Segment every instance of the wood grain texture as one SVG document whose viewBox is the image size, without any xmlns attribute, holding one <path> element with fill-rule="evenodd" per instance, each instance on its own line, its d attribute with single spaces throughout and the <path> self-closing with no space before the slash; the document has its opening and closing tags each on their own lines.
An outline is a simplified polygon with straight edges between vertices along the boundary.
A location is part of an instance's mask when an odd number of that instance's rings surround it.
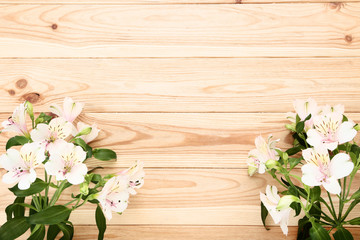
<svg viewBox="0 0 360 240">
<path fill-rule="evenodd" d="M 264 192 L 267 184 L 278 185 L 269 175 L 257 175 L 249 177 L 246 169 L 146 169 L 146 184 L 139 190 L 137 195 L 131 197 L 128 209 L 121 215 L 114 214 L 112 219 L 108 225 L 151 224 L 204 225 L 261 225 L 259 191 Z M 72 213 L 71 220 L 75 224 L 95 224 L 94 212 L 96 206 L 92 204 L 86 204 L 80 209 Z M 79 192 L 78 186 L 74 186 L 66 191 L 58 203 L 63 205 L 71 199 L 70 194 Z M 7 193 L 0 205 L 3 210 L 8 202 L 13 201 L 14 197 Z M 360 175 L 357 175 L 353 182 L 351 193 L 357 190 L 360 183 Z M 118 172 L 118 168 L 98 170 L 97 172 L 104 174 Z M 357 206 L 348 218 L 351 219 L 358 216 L 360 212 L 360 206 Z M 290 225 L 297 226 L 297 218 L 290 218 Z M 2 184 L 0 188 L 1 192 L 7 192 L 6 185 Z M 0 219 L 4 223 L 5 214 L 1 212 Z M 301 171 L 297 170 L 293 173 L 301 176 Z M 333 203 L 338 206 L 336 196 Z M 273 225 L 271 218 L 269 217 L 269 224 Z M 42 176 L 42 171 L 37 172 Z"/>
<path fill-rule="evenodd" d="M 255 113 L 177 113 L 134 113 L 130 114 L 98 113 L 87 113 L 80 116 L 80 120 L 90 124 L 96 122 L 102 131 L 95 142 L 89 144 L 93 147 L 103 147 L 114 149 L 118 155 L 118 162 L 100 162 L 94 159 L 88 159 L 89 167 L 95 167 L 100 165 L 106 167 L 128 167 L 135 161 L 139 159 L 146 162 L 146 167 L 191 168 L 247 168 L 246 160 L 249 151 L 255 147 L 254 140 L 259 134 L 266 137 L 269 133 L 281 140 L 278 146 L 283 149 L 291 147 L 292 139 L 290 132 L 284 127 L 287 122 L 284 113 Z M 2 133 L 0 137 L 0 146 L 5 146 L 6 142 L 13 134 Z M 360 114 L 353 113 L 346 115 L 355 122 L 360 122 Z M 0 119 L 7 119 L 10 114 L 0 114 Z M 360 139 L 358 135 L 356 140 Z"/>
<path fill-rule="evenodd" d="M 111 226 L 113 225 L 107 227 L 105 235 L 105 239 L 148 240 L 158 240 L 159 237 L 163 239 L 182 240 L 186 239 L 199 240 L 207 240 L 211 239 L 218 240 L 241 239 L 248 240 L 246 239 L 259 240 L 282 240 L 296 240 L 297 227 L 289 227 L 289 231 L 288 236 L 283 235 L 279 227 L 269 227 L 270 231 L 266 231 L 262 226 L 155 226 L 141 226 L 143 225 L 135 226 L 130 225 L 122 226 Z M 96 226 L 92 225 L 77 225 L 75 228 L 75 232 L 74 239 L 79 240 L 97 239 L 97 235 Z M 347 228 L 353 235 L 355 240 L 360 238 L 360 229 L 351 227 L 352 228 Z M 20 240 L 24 240 L 27 238 L 22 238 Z"/>
<path fill-rule="evenodd" d="M 318 56 L 360 56 L 360 3 L 328 4 L 329 3 L 309 4 L 300 4 L 234 5 L 141 5 L 137 6 L 125 5 L 27 5 L 0 5 L 0 57 L 253 57 L 257 56 L 278 57 L 295 56 L 299 57 Z"/>
<path fill-rule="evenodd" d="M 285 112 L 293 110 L 292 101 L 298 98 L 303 99 L 312 96 L 321 104 L 344 104 L 347 112 L 360 112 L 360 70 L 360 58 L 306 58 L 302 59 L 294 58 L 175 58 L 153 59 L 136 58 L 128 59 L 0 59 L 0 111 L 12 112 L 15 106 L 26 100 L 31 101 L 37 111 L 47 111 L 50 104 L 55 103 L 61 104 L 64 96 L 69 96 L 86 104 L 85 112 Z"/>
<path fill-rule="evenodd" d="M 140 5 L 147 4 L 145 5 L 160 4 L 241 4 L 276 3 L 304 3 L 304 0 L 63 0 L 65 1 L 57 0 L 0 0 L 0 4 L 96 4 L 107 5 L 105 4 L 118 5 Z M 358 0 L 308 0 L 305 2 L 312 3 L 330 3 L 339 4 L 349 2 L 358 2 Z"/>
</svg>

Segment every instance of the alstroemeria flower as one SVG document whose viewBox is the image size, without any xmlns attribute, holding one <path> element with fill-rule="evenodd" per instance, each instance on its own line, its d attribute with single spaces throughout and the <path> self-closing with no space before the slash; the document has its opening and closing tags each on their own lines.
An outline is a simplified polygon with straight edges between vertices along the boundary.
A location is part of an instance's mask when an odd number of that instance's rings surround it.
<svg viewBox="0 0 360 240">
<path fill-rule="evenodd" d="M 80 136 L 86 143 L 88 143 L 92 141 L 97 137 L 100 130 L 98 129 L 96 124 L 92 124 L 91 126 L 82 122 L 78 122 L 77 124 L 77 128 L 75 132 L 74 131 L 73 136 L 75 136 L 83 130 L 87 128 L 91 127 L 91 132 L 89 134 Z"/>
<path fill-rule="evenodd" d="M 56 148 L 56 146 L 59 142 L 59 140 L 62 140 L 67 138 L 71 133 L 73 129 L 73 125 L 62 117 L 58 117 L 51 120 L 49 124 L 38 124 L 36 128 L 31 131 L 31 137 L 34 142 L 40 142 L 45 145 L 47 150 L 49 151 L 54 148 Z"/>
<path fill-rule="evenodd" d="M 254 149 L 249 152 L 248 159 L 248 172 L 251 177 L 256 171 L 263 175 L 264 171 L 265 173 L 266 167 L 265 165 L 268 160 L 278 160 L 279 157 L 277 152 L 275 150 L 275 144 L 280 140 L 272 140 L 272 135 L 269 135 L 267 142 L 265 140 L 262 136 L 258 136 L 255 140 L 256 149 Z"/>
<path fill-rule="evenodd" d="M 326 190 L 331 193 L 336 194 L 340 194 L 341 190 L 341 186 L 339 184 L 337 180 L 349 175 L 352 171 L 354 167 L 353 163 L 350 159 L 349 155 L 344 153 L 338 153 L 330 160 L 329 154 L 327 149 L 323 147 L 319 147 L 315 149 L 311 148 L 302 151 L 303 156 L 307 164 L 303 165 L 301 169 L 303 174 L 302 179 L 303 183 L 309 186 L 318 186 L 323 185 Z"/>
<path fill-rule="evenodd" d="M 87 166 L 83 162 L 86 158 L 86 153 L 80 146 L 76 146 L 63 140 L 59 140 L 55 148 L 49 150 L 50 155 L 49 160 L 45 165 L 45 168 L 48 174 L 56 176 L 56 180 L 59 181 L 67 179 L 70 184 L 76 185 L 81 183 L 84 181 L 84 177 L 87 173 Z"/>
<path fill-rule="evenodd" d="M 143 167 L 143 163 L 139 161 L 137 161 L 134 166 L 131 167 L 119 173 L 119 175 L 124 176 L 128 179 L 128 192 L 133 195 L 137 194 L 135 189 L 138 189 L 142 187 L 144 183 L 145 171 L 144 173 Z"/>
<path fill-rule="evenodd" d="M 311 114 L 311 118 L 305 122 L 305 131 L 306 131 L 312 127 L 313 123 L 313 118 L 318 115 L 321 110 L 318 106 L 316 101 L 311 98 L 306 99 L 308 100 L 300 100 L 298 99 L 293 102 L 294 110 L 295 108 L 295 113 L 291 112 L 287 113 L 287 119 L 294 123 L 296 122 L 296 115 L 298 115 L 301 121 L 305 120 L 309 115 L 310 114 Z"/>
<path fill-rule="evenodd" d="M 277 192 L 278 192 L 276 186 L 273 186 L 267 185 L 266 190 L 266 195 L 262 193 L 260 193 L 260 197 L 261 201 L 264 205 L 273 219 L 275 223 L 276 224 L 280 224 L 280 226 L 284 234 L 287 235 L 288 233 L 288 228 L 289 218 L 291 210 L 291 208 L 285 208 L 281 210 L 277 210 L 277 207 L 280 200 L 280 197 Z"/>
<path fill-rule="evenodd" d="M 8 172 L 3 176 L 2 181 L 8 184 L 17 183 L 20 190 L 28 189 L 32 183 L 36 180 L 36 175 L 35 168 L 39 166 L 45 159 L 45 150 L 40 144 L 36 143 L 27 143 L 19 151 L 14 149 L 8 149 L 6 154 L 3 154 L 0 158 L 0 163 Z"/>
<path fill-rule="evenodd" d="M 26 123 L 26 117 L 27 111 L 26 106 L 26 102 L 25 102 L 16 107 L 11 117 L 7 120 L 1 123 L 4 128 L 2 132 L 11 131 L 22 134 L 22 135 L 29 136 L 29 134 Z"/>
<path fill-rule="evenodd" d="M 127 190 L 128 184 L 128 178 L 124 176 L 117 176 L 111 178 L 105 185 L 102 190 L 98 195 L 97 198 L 102 208 L 104 214 L 107 219 L 111 221 L 112 215 L 112 211 L 119 213 L 121 213 L 127 208 L 128 204 L 129 194 Z"/>
<path fill-rule="evenodd" d="M 351 121 L 342 122 L 343 116 L 341 112 L 330 112 L 324 115 L 314 117 L 314 129 L 307 130 L 307 137 L 308 135 L 307 141 L 311 146 L 317 147 L 323 145 L 328 149 L 332 151 L 337 148 L 338 145 L 345 143 L 350 141 L 356 136 L 357 132 L 354 128 L 355 124 Z"/>
<path fill-rule="evenodd" d="M 62 117 L 66 120 L 70 122 L 73 122 L 81 112 L 84 106 L 84 104 L 79 102 L 75 102 L 69 97 L 64 98 L 63 109 L 56 104 L 55 104 L 51 106 L 50 107 L 51 112 L 55 114 L 60 117 Z"/>
</svg>

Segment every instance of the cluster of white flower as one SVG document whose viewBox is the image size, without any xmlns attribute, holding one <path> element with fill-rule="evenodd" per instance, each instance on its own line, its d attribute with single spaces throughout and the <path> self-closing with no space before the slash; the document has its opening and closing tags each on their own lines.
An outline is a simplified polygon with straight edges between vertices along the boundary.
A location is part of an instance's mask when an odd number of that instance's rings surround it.
<svg viewBox="0 0 360 240">
<path fill-rule="evenodd" d="M 18 183 L 18 189 L 23 190 L 28 189 L 32 183 L 36 180 L 37 176 L 35 169 L 43 163 L 47 174 L 55 177 L 57 181 L 67 180 L 70 184 L 77 185 L 83 183 L 88 172 L 88 168 L 84 162 L 87 157 L 87 152 L 80 146 L 74 144 L 75 138 L 81 138 L 86 144 L 94 140 L 100 134 L 96 124 L 89 125 L 79 121 L 75 128 L 74 121 L 82 111 L 84 104 L 78 102 L 74 102 L 71 98 L 66 97 L 62 108 L 56 105 L 50 107 L 51 113 L 57 117 L 50 117 L 51 121 L 47 122 L 40 118 L 40 123 L 34 122 L 32 105 L 26 102 L 17 107 L 10 118 L 2 123 L 3 128 L 2 132 L 10 131 L 15 132 L 29 140 L 24 144 L 19 151 L 13 148 L 8 149 L 7 152 L 0 157 L 0 163 L 4 169 L 8 171 L 2 178 L 3 182 L 10 184 Z M 145 175 L 141 162 L 137 162 L 134 166 L 120 173 L 108 180 L 101 192 L 98 193 L 98 199 L 107 218 L 111 220 L 111 211 L 122 212 L 127 206 L 129 194 L 136 194 L 135 189 L 140 188 L 143 184 Z M 28 113 L 32 119 L 33 129 L 29 132 L 26 118 Z"/>
<path fill-rule="evenodd" d="M 302 172 L 301 182 L 306 185 L 312 187 L 322 185 L 329 193 L 336 194 L 340 194 L 341 188 L 338 180 L 347 176 L 354 170 L 354 165 L 348 153 L 340 152 L 337 147 L 353 140 L 357 133 L 356 124 L 344 116 L 344 105 L 337 105 L 333 107 L 328 105 L 319 107 L 315 100 L 310 98 L 304 101 L 300 100 L 294 101 L 294 105 L 295 113 L 288 113 L 287 118 L 293 123 L 285 125 L 288 129 L 294 132 L 299 132 L 296 128 L 299 122 L 303 122 L 301 130 L 301 136 L 304 143 L 304 147 L 300 149 L 302 153 L 303 164 L 301 168 Z M 275 145 L 279 140 L 272 140 L 271 134 L 267 142 L 263 137 L 259 136 L 255 139 L 256 149 L 250 150 L 248 158 L 248 171 L 250 176 L 257 172 L 261 174 L 276 167 L 279 157 L 279 150 Z M 290 207 L 280 210 L 278 205 L 280 200 L 276 186 L 268 186 L 266 190 L 266 195 L 261 193 L 260 196 L 262 202 L 276 223 L 280 223 L 283 232 L 287 235 L 287 224 L 289 215 Z"/>
</svg>

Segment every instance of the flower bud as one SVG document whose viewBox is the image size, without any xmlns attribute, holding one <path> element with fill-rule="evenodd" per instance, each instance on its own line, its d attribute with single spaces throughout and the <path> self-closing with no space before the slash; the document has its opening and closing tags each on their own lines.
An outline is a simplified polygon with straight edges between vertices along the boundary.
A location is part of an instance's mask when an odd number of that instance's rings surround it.
<svg viewBox="0 0 360 240">
<path fill-rule="evenodd" d="M 293 132 L 296 132 L 296 127 L 295 123 L 291 123 L 293 124 L 286 124 L 285 127 L 289 130 Z"/>
<path fill-rule="evenodd" d="M 87 195 L 89 192 L 89 188 L 88 190 L 89 186 L 89 183 L 85 181 L 86 182 L 81 183 L 80 186 L 80 193 L 84 195 Z"/>
<path fill-rule="evenodd" d="M 278 210 L 284 210 L 289 208 L 291 204 L 291 203 L 296 202 L 300 202 L 300 199 L 297 197 L 293 195 L 286 195 L 282 197 L 279 202 L 276 208 Z"/>
<path fill-rule="evenodd" d="M 272 168 L 278 169 L 276 168 L 280 165 L 279 162 L 271 159 L 267 161 L 266 164 L 267 169 L 274 169 Z"/>
<path fill-rule="evenodd" d="M 92 128 L 90 127 L 86 127 L 88 128 L 85 128 L 76 135 L 75 137 L 78 137 L 83 135 L 87 135 L 91 132 Z"/>
<path fill-rule="evenodd" d="M 248 166 L 248 172 L 249 176 L 253 176 L 256 172 L 258 168 L 254 166 Z"/>
</svg>

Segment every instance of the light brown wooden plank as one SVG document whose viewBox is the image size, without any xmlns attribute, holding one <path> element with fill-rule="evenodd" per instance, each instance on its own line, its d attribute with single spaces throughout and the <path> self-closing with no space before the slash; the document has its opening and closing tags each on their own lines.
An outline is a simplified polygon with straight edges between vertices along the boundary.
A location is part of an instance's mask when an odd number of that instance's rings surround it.
<svg viewBox="0 0 360 240">
<path fill-rule="evenodd" d="M 100 165 L 108 167 L 127 167 L 138 159 L 143 160 L 147 167 L 194 168 L 247 168 L 246 160 L 249 151 L 255 147 L 254 140 L 259 134 L 265 137 L 269 134 L 273 134 L 275 138 L 281 139 L 278 146 L 284 150 L 291 147 L 292 139 L 289 131 L 285 129 L 286 122 L 284 113 L 258 113 L 254 114 L 236 113 L 205 113 L 138 113 L 120 114 L 110 113 L 106 114 L 98 113 L 86 113 L 81 116 L 81 120 L 88 123 L 97 123 L 101 131 L 97 140 L 89 145 L 96 147 L 103 147 L 114 149 L 118 155 L 118 162 L 100 162 L 95 159 L 88 159 L 89 167 L 95 167 Z M 0 136 L 0 146 L 5 146 L 7 139 L 15 134 L 3 132 Z M 360 114 L 351 113 L 346 116 L 356 122 L 360 122 Z M 0 114 L 0 119 L 7 119 L 10 114 Z M 360 140 L 360 134 L 355 138 Z"/>
<path fill-rule="evenodd" d="M 342 56 L 360 56 L 360 24 L 360 3 L 332 4 L 274 4 L 237 5 L 147 5 L 135 6 L 127 5 L 109 6 L 91 5 L 6 5 L 0 7 L 0 23 L 1 27 L 0 57 L 247 57 L 262 56 L 273 57 Z"/>
<path fill-rule="evenodd" d="M 304 99 L 311 96 L 322 104 L 344 104 L 347 112 L 360 112 L 360 97 L 358 93 L 360 88 L 360 58 L 341 58 L 337 59 L 319 58 L 292 59 L 271 58 L 252 58 L 248 59 L 230 58 L 200 58 L 196 59 L 178 58 L 167 58 L 163 59 L 6 59 L 0 60 L 0 111 L 12 112 L 15 106 L 26 99 L 32 101 L 37 111 L 46 111 L 51 103 L 61 103 L 65 95 L 86 103 L 86 112 L 282 112 L 293 111 L 292 101 L 297 98 Z"/>
<path fill-rule="evenodd" d="M 62 1 L 58 0 L 5 0 L 0 0 L 0 4 L 103 4 L 101 5 L 108 4 L 124 4 L 128 5 L 135 4 L 137 5 L 142 4 L 195 4 L 243 4 L 266 3 L 304 3 L 304 0 L 132 0 L 134 1 L 128 0 L 66 0 Z M 328 0 L 308 0 L 305 2 L 312 3 L 328 3 L 332 2 L 336 5 L 348 2 L 358 2 L 358 0 L 336 0 L 332 1 Z"/>
<path fill-rule="evenodd" d="M 130 205 L 122 216 L 115 214 L 112 220 L 108 222 L 109 225 L 124 224 L 176 224 L 199 225 L 261 225 L 259 191 L 264 192 L 267 184 L 278 184 L 268 175 L 256 175 L 252 177 L 248 177 L 246 169 L 146 169 L 146 182 L 136 195 L 130 198 Z M 92 204 L 87 204 L 73 213 L 71 219 L 76 224 L 95 224 L 94 212 L 96 207 Z M 0 184 L 0 191 L 5 194 L 0 204 L 0 208 L 4 209 L 14 198 L 7 189 L 5 184 Z M 74 186 L 66 191 L 58 203 L 64 204 L 70 200 L 70 193 L 78 194 L 78 187 Z M 360 182 L 360 175 L 356 175 L 352 185 L 352 192 L 358 189 Z M 352 219 L 360 214 L 360 206 L 357 206 L 348 218 Z M 106 174 L 116 172 L 120 169 L 101 169 L 98 173 Z M 5 222 L 5 213 L 1 210 L 0 222 Z M 296 226 L 297 218 L 290 219 L 290 225 Z M 338 202 L 334 196 L 333 200 L 336 207 Z M 301 176 L 301 172 L 297 170 L 296 174 Z M 268 224 L 272 224 L 271 217 Z M 6 171 L 1 170 L 1 175 Z"/>
<path fill-rule="evenodd" d="M 295 240 L 297 235 L 297 227 L 289 227 L 289 231 L 288 236 L 283 235 L 279 227 L 270 227 L 270 231 L 266 231 L 262 226 L 133 226 L 108 226 L 105 235 L 105 239 L 148 240 L 170 239 L 175 240 L 182 240 L 186 239 L 199 240 L 224 240 L 235 239 L 239 240 L 241 239 L 246 240 L 250 239 L 255 240 L 278 240 L 282 239 L 291 240 Z M 76 225 L 74 239 L 79 240 L 97 239 L 97 229 L 95 225 L 90 225 L 86 226 L 82 225 Z M 349 227 L 351 228 L 347 228 L 353 235 L 355 240 L 360 238 L 360 228 Z"/>
</svg>

